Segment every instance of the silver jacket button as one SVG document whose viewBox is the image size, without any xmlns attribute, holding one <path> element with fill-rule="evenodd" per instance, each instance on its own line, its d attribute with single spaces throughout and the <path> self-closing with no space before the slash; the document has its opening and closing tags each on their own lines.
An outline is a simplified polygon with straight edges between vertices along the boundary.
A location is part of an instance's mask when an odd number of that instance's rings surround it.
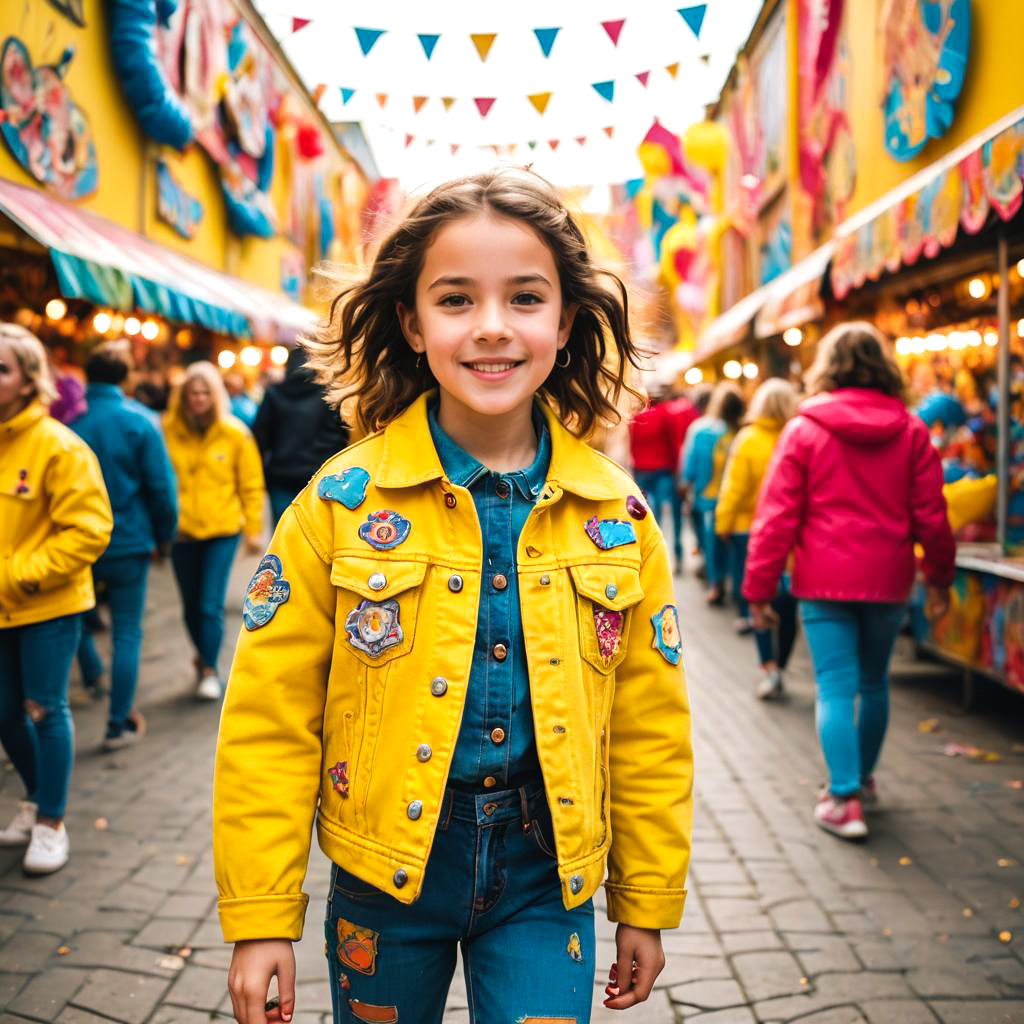
<svg viewBox="0 0 1024 1024">
<path fill-rule="evenodd" d="M 583 887 L 583 877 L 578 875 L 572 875 L 569 881 L 570 890 L 574 895 L 579 893 Z"/>
<path fill-rule="evenodd" d="M 421 817 L 423 804 L 420 800 L 414 800 L 407 805 L 407 815 L 410 820 L 417 820 Z"/>
<path fill-rule="evenodd" d="M 448 583 L 449 590 L 454 593 L 460 592 L 463 588 L 463 578 L 458 574 L 454 574 L 450 576 Z"/>
<path fill-rule="evenodd" d="M 444 696 L 448 688 L 448 682 L 442 677 L 436 677 L 431 684 L 431 692 L 433 696 L 438 697 Z"/>
<path fill-rule="evenodd" d="M 400 888 L 404 887 L 408 880 L 408 876 L 406 871 L 402 869 L 395 870 L 393 877 L 393 882 L 396 888 Z"/>
<path fill-rule="evenodd" d="M 610 582 L 605 589 L 605 595 L 607 599 L 612 600 L 618 595 L 618 589 L 616 585 Z"/>
<path fill-rule="evenodd" d="M 367 582 L 370 589 L 374 591 L 382 591 L 387 585 L 387 578 L 383 573 L 375 572 L 369 576 Z"/>
<path fill-rule="evenodd" d="M 432 751 L 429 745 L 425 744 L 421 744 L 417 749 L 416 757 L 421 762 L 426 762 L 430 760 L 432 756 Z"/>
</svg>

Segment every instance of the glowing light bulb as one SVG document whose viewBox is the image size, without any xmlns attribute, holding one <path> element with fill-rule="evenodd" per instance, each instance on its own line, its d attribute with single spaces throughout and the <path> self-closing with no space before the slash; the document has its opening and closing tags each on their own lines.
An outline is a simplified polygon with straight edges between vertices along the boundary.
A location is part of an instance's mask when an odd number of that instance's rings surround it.
<svg viewBox="0 0 1024 1024">
<path fill-rule="evenodd" d="M 243 348 L 239 356 L 241 362 L 247 366 L 252 367 L 258 366 L 262 359 L 262 355 L 260 351 L 256 346 L 248 345 Z"/>
<path fill-rule="evenodd" d="M 689 385 L 693 386 L 702 382 L 704 378 L 703 371 L 698 367 L 690 367 L 684 375 L 684 381 Z"/>
<path fill-rule="evenodd" d="M 972 347 L 976 347 L 982 345 L 982 337 L 980 332 L 972 329 L 972 330 L 966 332 L 964 336 L 967 344 Z"/>
<path fill-rule="evenodd" d="M 67 311 L 67 305 L 61 298 L 53 298 L 45 305 L 45 312 L 48 319 L 52 321 L 59 321 L 64 317 Z"/>
<path fill-rule="evenodd" d="M 783 334 L 783 340 L 786 345 L 792 347 L 796 347 L 801 344 L 803 336 L 801 329 L 797 327 L 789 327 Z"/>
<path fill-rule="evenodd" d="M 750 362 L 746 362 L 742 368 L 743 376 L 750 380 L 756 379 L 759 374 L 759 368 L 756 363 Z"/>
<path fill-rule="evenodd" d="M 968 291 L 971 297 L 975 299 L 982 299 L 987 295 L 988 287 L 984 279 L 977 277 L 970 280 L 968 284 Z"/>
<path fill-rule="evenodd" d="M 733 380 L 738 379 L 742 376 L 743 370 L 741 363 L 736 360 L 729 360 L 724 365 L 723 372 L 726 377 Z"/>
<path fill-rule="evenodd" d="M 943 351 L 947 346 L 947 339 L 942 335 L 937 333 L 933 333 L 926 338 L 926 344 L 929 351 Z"/>
<path fill-rule="evenodd" d="M 998 345 L 999 339 L 998 333 L 994 330 L 990 329 L 984 332 L 984 344 L 990 347 L 994 347 Z"/>
<path fill-rule="evenodd" d="M 895 343 L 895 349 L 898 355 L 909 355 L 913 350 L 912 340 L 908 337 L 903 336 L 897 339 Z"/>
<path fill-rule="evenodd" d="M 227 370 L 234 366 L 236 361 L 236 356 L 234 352 L 228 349 L 224 349 L 218 354 L 217 359 L 218 365 L 223 369 Z"/>
<path fill-rule="evenodd" d="M 93 319 L 93 325 L 96 331 L 101 334 L 105 333 L 110 329 L 112 321 L 110 314 L 101 311 L 96 313 Z"/>
<path fill-rule="evenodd" d="M 134 316 L 128 316 L 124 322 L 124 333 L 130 337 L 136 336 L 140 331 L 142 326 L 140 320 Z"/>
<path fill-rule="evenodd" d="M 141 326 L 140 330 L 143 338 L 149 341 L 153 341 L 159 336 L 160 330 L 159 324 L 153 320 L 146 320 Z"/>
</svg>

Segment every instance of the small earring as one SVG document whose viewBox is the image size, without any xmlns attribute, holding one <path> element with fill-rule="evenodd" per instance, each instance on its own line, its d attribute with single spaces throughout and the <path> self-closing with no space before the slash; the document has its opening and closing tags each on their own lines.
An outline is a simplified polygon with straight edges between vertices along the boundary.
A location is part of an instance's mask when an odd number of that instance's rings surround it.
<svg viewBox="0 0 1024 1024">
<path fill-rule="evenodd" d="M 418 371 L 421 367 L 423 357 L 421 353 L 416 356 L 415 367 Z"/>
<path fill-rule="evenodd" d="M 566 359 L 564 363 L 559 362 L 559 357 L 556 355 L 555 365 L 560 368 L 565 369 L 571 364 L 571 353 L 566 346 L 562 348 L 559 354 L 565 353 Z"/>
</svg>

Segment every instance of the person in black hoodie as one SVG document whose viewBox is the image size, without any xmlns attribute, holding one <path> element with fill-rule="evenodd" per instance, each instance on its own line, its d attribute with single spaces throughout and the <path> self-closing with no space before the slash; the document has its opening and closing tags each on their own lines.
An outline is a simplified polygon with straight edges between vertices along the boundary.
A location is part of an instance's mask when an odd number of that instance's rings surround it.
<svg viewBox="0 0 1024 1024">
<path fill-rule="evenodd" d="M 266 479 L 275 525 L 287 507 L 325 460 L 349 444 L 349 432 L 336 413 L 324 401 L 322 389 L 306 365 L 306 351 L 298 345 L 289 353 L 284 381 L 267 389 L 251 428 L 262 455 Z"/>
</svg>

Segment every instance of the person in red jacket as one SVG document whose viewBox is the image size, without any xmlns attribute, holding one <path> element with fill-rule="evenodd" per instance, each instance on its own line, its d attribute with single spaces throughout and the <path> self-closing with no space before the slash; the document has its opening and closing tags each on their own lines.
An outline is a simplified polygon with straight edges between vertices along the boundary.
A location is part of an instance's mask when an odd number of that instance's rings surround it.
<svg viewBox="0 0 1024 1024">
<path fill-rule="evenodd" d="M 938 617 L 947 612 L 956 554 L 942 490 L 942 469 L 925 423 L 908 413 L 904 400 L 904 382 L 883 335 L 868 322 L 840 325 L 824 337 L 805 380 L 810 397 L 783 431 L 761 490 L 751 534 L 744 588 L 757 629 L 774 621 L 770 604 L 789 556 L 793 554 L 791 591 L 798 599 L 817 681 L 816 722 L 830 780 L 814 811 L 820 827 L 849 840 L 867 836 L 863 805 L 878 801 L 873 776 L 888 722 L 888 666 L 915 574 L 914 544 L 922 544 L 928 615 Z"/>
</svg>

